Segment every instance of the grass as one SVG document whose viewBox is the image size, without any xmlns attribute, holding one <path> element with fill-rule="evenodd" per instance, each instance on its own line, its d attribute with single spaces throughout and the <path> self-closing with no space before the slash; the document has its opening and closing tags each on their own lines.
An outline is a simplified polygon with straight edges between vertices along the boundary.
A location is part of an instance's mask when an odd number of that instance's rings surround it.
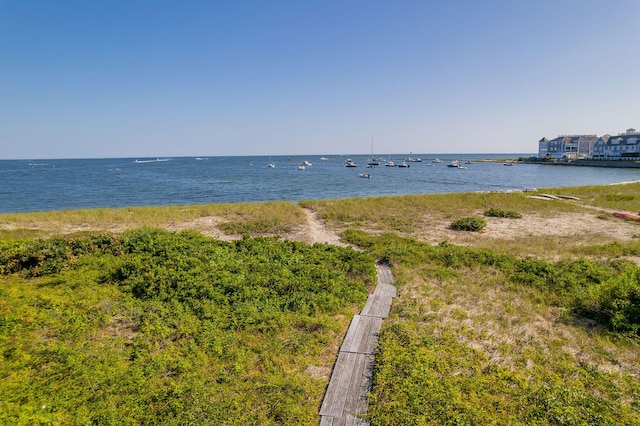
<svg viewBox="0 0 640 426">
<path fill-rule="evenodd" d="M 634 330 L 631 338 L 605 330 L 603 324 L 584 317 L 583 292 L 598 288 L 601 282 L 615 282 L 620 265 L 585 261 L 553 263 L 499 254 L 482 249 L 462 248 L 448 244 L 433 246 L 388 234 L 374 237 L 353 231 L 344 234 L 346 238 L 392 264 L 400 293 L 381 332 L 368 416 L 373 424 L 396 424 L 399 417 L 403 424 L 637 424 L 640 419 L 638 341 Z M 623 267 L 630 271 L 639 270 L 631 264 Z M 629 282 L 640 288 L 634 277 Z"/>
<path fill-rule="evenodd" d="M 486 222 L 483 218 L 477 217 L 462 217 L 464 218 L 459 218 L 453 221 L 450 226 L 451 229 L 456 230 L 476 232 L 480 231 L 486 227 Z"/>
<path fill-rule="evenodd" d="M 569 194 L 580 198 L 579 203 L 602 208 L 626 211 L 636 212 L 640 211 L 640 182 L 634 182 L 621 185 L 586 186 L 567 189 L 563 188 L 551 188 L 540 191 L 554 195 L 563 194 Z"/>
<path fill-rule="evenodd" d="M 308 201 L 299 204 L 269 203 L 88 210 L 0 215 L 0 383 L 0 423 L 175 423 L 218 422 L 224 424 L 316 424 L 322 395 L 343 334 L 371 286 L 373 258 L 391 263 L 399 292 L 380 335 L 368 415 L 373 424 L 640 424 L 640 375 L 638 330 L 640 226 L 614 219 L 610 210 L 640 211 L 639 183 L 609 186 L 541 189 L 544 193 L 577 196 L 580 200 L 544 201 L 527 198 L 528 193 L 471 193 Z M 324 245 L 311 246 L 291 241 L 304 227 L 307 218 L 300 207 L 312 209 L 329 227 L 368 254 Z M 597 226 L 554 237 L 537 227 L 508 236 L 502 232 L 527 223 L 552 224 L 557 217 L 580 218 L 630 230 L 625 240 L 600 232 Z M 488 226 L 479 232 L 451 232 L 450 223 L 464 217 L 483 217 Z M 243 238 L 233 243 L 201 236 L 216 232 Z M 281 239 L 251 237 L 273 234 Z M 509 220 L 515 211 L 522 219 Z M 149 225 L 173 232 L 148 229 Z"/>
<path fill-rule="evenodd" d="M 44 240 L 2 241 L 0 253 L 0 353 L 4 362 L 0 363 L 0 424 L 188 424 L 199 423 L 234 424 L 313 424 L 334 358 L 333 352 L 352 315 L 365 304 L 367 289 L 376 278 L 372 258 L 351 249 L 280 241 L 270 238 L 248 238 L 232 243 L 216 241 L 191 232 L 176 233 L 143 228 L 120 234 L 92 234 L 79 237 Z"/>
<path fill-rule="evenodd" d="M 13 214 L 0 214 L 0 222 L 3 226 L 0 236 L 15 237 L 45 237 L 56 235 L 98 230 L 111 231 L 121 231 L 145 226 L 172 229 L 181 229 L 186 228 L 206 232 L 213 228 L 221 228 L 229 234 L 273 235 L 299 228 L 305 221 L 304 215 L 296 205 L 288 202 L 266 202 L 264 203 L 213 204 L 184 206 L 134 207 L 115 209 L 93 209 L 54 211 Z M 214 217 L 215 223 L 209 222 Z"/>
<path fill-rule="evenodd" d="M 528 198 L 531 193 L 479 193 L 415 195 L 396 197 L 377 197 L 342 200 L 320 200 L 301 203 L 304 207 L 313 209 L 335 233 L 350 229 L 359 229 L 376 235 L 388 232 L 436 244 L 446 240 L 466 246 L 482 247 L 498 251 L 554 259 L 576 255 L 579 247 L 592 245 L 597 240 L 601 245 L 618 242 L 618 238 L 601 230 L 602 226 L 597 223 L 574 232 L 569 229 L 557 235 L 554 220 L 559 217 L 570 218 L 578 224 L 586 218 L 593 218 L 602 223 L 606 220 L 611 227 L 621 227 L 620 223 L 603 205 L 591 205 L 589 200 L 607 198 L 600 192 L 620 194 L 627 198 L 634 197 L 640 186 L 635 184 L 551 189 L 541 189 L 540 192 L 578 196 L 581 200 L 544 201 Z M 482 216 L 487 212 L 496 212 L 510 216 L 522 216 L 521 220 L 511 221 L 507 218 L 487 216 L 487 228 L 481 232 L 451 234 L 448 230 L 451 223 L 458 219 L 471 216 Z M 637 227 L 629 226 L 629 238 L 640 239 L 640 231 Z M 530 230 L 508 233 L 509 229 L 525 228 L 527 224 L 536 224 L 529 226 Z M 624 201 L 625 208 L 632 211 L 640 207 L 628 205 Z"/>
<path fill-rule="evenodd" d="M 484 212 L 484 216 L 491 217 L 496 217 L 507 218 L 518 219 L 523 217 L 519 212 L 512 210 L 508 210 L 496 208 L 490 208 Z"/>
<path fill-rule="evenodd" d="M 542 204 L 538 201 L 527 198 L 526 193 L 460 193 L 450 194 L 413 195 L 393 197 L 377 197 L 342 200 L 328 200 L 308 201 L 300 204 L 317 212 L 321 218 L 338 227 L 367 228 L 380 232 L 396 232 L 409 234 L 429 226 L 434 222 L 434 218 L 452 219 L 471 213 L 481 213 L 497 206 L 505 210 L 516 210 L 522 214 L 534 213 L 543 218 L 565 213 L 586 211 L 580 204 L 568 203 Z"/>
</svg>

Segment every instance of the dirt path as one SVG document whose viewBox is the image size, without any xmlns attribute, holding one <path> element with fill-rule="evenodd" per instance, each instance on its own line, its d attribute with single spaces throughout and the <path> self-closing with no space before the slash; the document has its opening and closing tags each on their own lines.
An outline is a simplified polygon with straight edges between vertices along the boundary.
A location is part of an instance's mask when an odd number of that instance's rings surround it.
<svg viewBox="0 0 640 426">
<path fill-rule="evenodd" d="M 323 243 L 346 247 L 347 245 L 340 241 L 340 237 L 326 228 L 320 219 L 318 218 L 316 213 L 309 209 L 303 207 L 303 211 L 307 218 L 307 226 L 305 231 L 307 234 L 305 238 L 306 242 L 310 244 Z"/>
</svg>

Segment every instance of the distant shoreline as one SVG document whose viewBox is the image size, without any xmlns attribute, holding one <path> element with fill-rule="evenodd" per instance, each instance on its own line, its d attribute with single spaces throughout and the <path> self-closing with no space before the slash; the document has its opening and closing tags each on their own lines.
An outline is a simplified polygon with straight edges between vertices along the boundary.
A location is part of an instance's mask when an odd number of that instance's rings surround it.
<svg viewBox="0 0 640 426">
<path fill-rule="evenodd" d="M 272 157 L 275 168 L 267 168 L 267 157 L 240 157 L 236 158 L 208 157 L 208 161 L 196 161 L 196 157 L 174 158 L 164 162 L 156 161 L 166 157 L 149 158 L 147 164 L 128 159 L 34 161 L 28 162 L 0 162 L 0 175 L 2 179 L 2 201 L 0 212 L 18 212 L 117 207 L 276 201 L 293 201 L 320 199 L 336 199 L 371 196 L 490 191 L 511 191 L 520 189 L 580 185 L 593 185 L 638 180 L 638 168 L 609 168 L 587 167 L 567 169 L 534 166 L 543 162 L 530 155 L 506 154 L 482 154 L 440 155 L 438 163 L 424 157 L 420 163 L 412 163 L 410 168 L 366 168 L 367 157 L 351 157 L 360 168 L 355 170 L 344 167 L 344 158 L 331 158 L 327 161 L 317 161 L 312 157 Z M 313 163 L 303 172 L 297 167 L 304 159 Z M 459 168 L 446 167 L 455 159 L 464 166 Z M 364 170 L 373 176 L 364 181 L 359 175 Z M 503 164 L 517 166 L 504 168 Z"/>
<path fill-rule="evenodd" d="M 556 166 L 567 166 L 590 167 L 615 168 L 640 168 L 640 160 L 597 160 L 579 159 L 570 161 L 564 160 L 537 162 L 526 162 L 532 164 L 536 164 Z"/>
</svg>

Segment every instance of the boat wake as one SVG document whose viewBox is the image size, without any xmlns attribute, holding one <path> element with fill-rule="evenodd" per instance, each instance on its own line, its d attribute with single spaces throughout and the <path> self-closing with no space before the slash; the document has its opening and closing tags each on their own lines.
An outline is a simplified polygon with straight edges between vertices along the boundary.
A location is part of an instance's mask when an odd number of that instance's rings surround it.
<svg viewBox="0 0 640 426">
<path fill-rule="evenodd" d="M 168 159 L 164 159 L 156 158 L 158 159 L 144 160 L 137 160 L 139 159 L 134 160 L 134 163 L 146 163 L 161 162 L 165 162 L 170 160 Z"/>
</svg>

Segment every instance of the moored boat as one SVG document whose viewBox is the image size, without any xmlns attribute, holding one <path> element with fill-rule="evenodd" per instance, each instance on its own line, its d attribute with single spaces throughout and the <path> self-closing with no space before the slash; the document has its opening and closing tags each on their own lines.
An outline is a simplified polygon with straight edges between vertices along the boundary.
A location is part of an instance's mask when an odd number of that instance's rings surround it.
<svg viewBox="0 0 640 426">
<path fill-rule="evenodd" d="M 422 159 L 420 158 L 416 158 L 412 157 L 412 153 L 410 153 L 410 154 L 406 161 L 411 162 L 422 162 Z"/>
</svg>

